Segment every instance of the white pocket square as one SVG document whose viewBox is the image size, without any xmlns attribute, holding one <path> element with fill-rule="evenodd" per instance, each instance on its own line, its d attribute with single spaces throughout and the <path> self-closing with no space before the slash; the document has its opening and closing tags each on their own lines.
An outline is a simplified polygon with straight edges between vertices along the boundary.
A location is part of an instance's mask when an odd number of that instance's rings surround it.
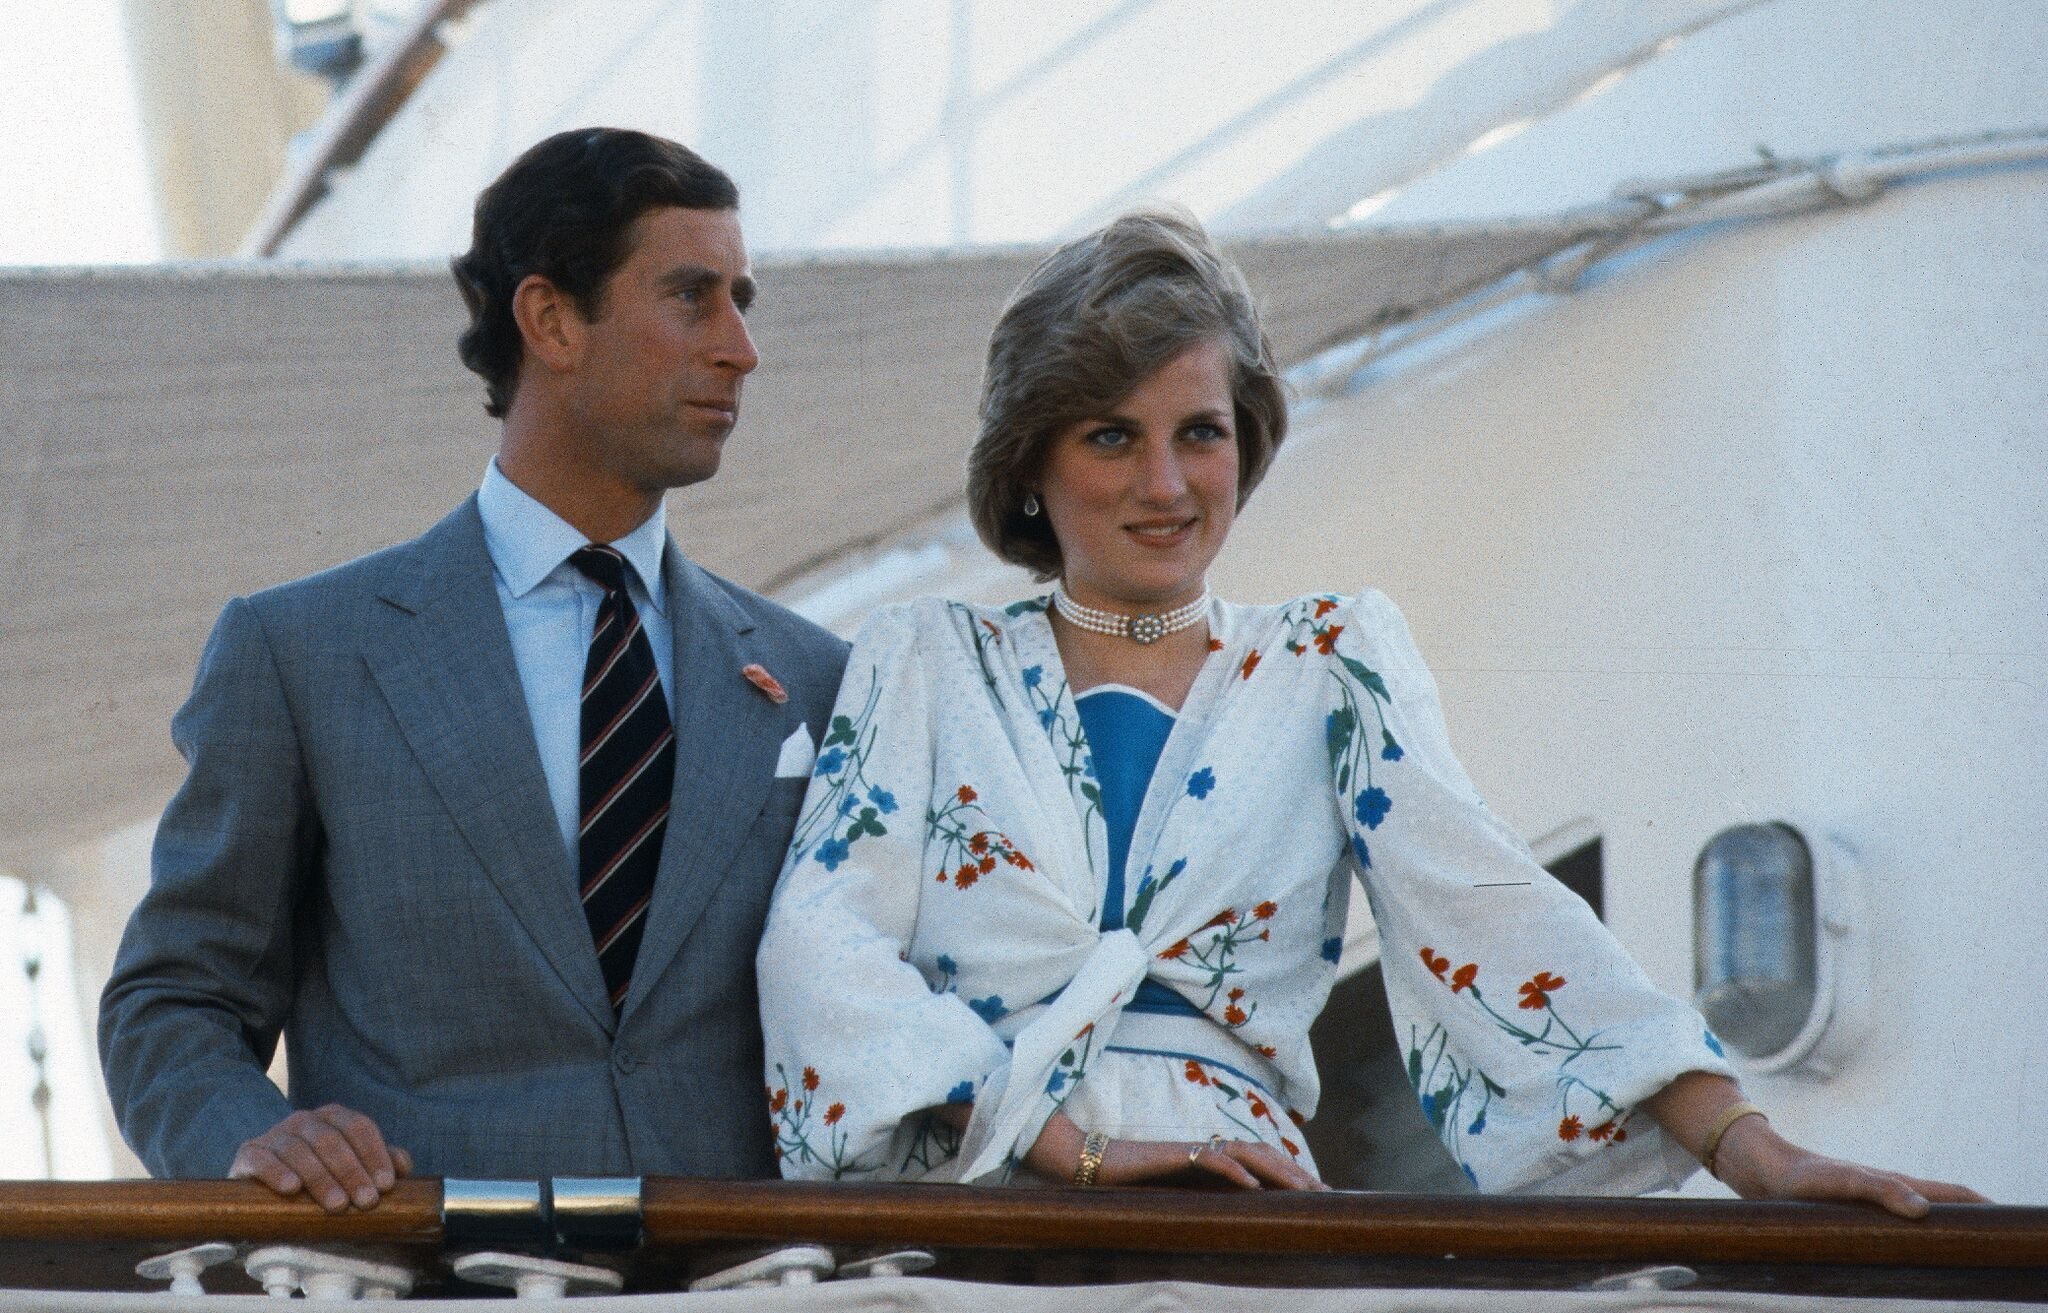
<svg viewBox="0 0 2048 1313">
<path fill-rule="evenodd" d="M 800 725 L 781 745 L 775 772 L 776 778 L 806 777 L 810 774 L 816 759 L 816 752 L 806 724 Z"/>
</svg>

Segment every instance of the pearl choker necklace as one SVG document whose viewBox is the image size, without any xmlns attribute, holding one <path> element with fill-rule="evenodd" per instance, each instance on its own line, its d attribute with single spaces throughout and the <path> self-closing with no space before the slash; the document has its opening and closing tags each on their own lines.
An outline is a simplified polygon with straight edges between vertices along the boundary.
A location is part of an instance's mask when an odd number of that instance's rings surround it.
<svg viewBox="0 0 2048 1313">
<path fill-rule="evenodd" d="M 1055 586 L 1054 604 L 1060 615 L 1079 628 L 1095 633 L 1128 638 L 1141 645 L 1149 645 L 1167 635 L 1190 627 L 1205 617 L 1211 598 L 1206 587 L 1197 599 L 1171 611 L 1155 614 L 1128 614 L 1089 607 L 1075 601 L 1060 584 Z"/>
</svg>

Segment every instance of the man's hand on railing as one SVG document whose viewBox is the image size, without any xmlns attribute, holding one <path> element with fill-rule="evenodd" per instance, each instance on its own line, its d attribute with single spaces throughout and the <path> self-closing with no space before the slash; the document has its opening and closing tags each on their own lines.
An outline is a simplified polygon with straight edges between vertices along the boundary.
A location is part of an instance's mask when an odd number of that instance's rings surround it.
<svg viewBox="0 0 2048 1313">
<path fill-rule="evenodd" d="M 227 1175 L 231 1178 L 257 1180 L 283 1196 L 303 1191 L 329 1214 L 343 1212 L 352 1204 L 361 1209 L 373 1208 L 396 1180 L 412 1173 L 412 1159 L 405 1149 L 387 1145 L 379 1127 L 368 1116 L 334 1103 L 317 1109 L 296 1111 L 271 1129 L 241 1145 Z"/>
</svg>

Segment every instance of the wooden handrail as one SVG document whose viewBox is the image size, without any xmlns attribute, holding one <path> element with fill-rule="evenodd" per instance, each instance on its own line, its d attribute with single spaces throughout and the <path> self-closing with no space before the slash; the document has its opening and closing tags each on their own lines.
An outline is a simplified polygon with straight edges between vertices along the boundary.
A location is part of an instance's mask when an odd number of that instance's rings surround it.
<svg viewBox="0 0 2048 1313">
<path fill-rule="evenodd" d="M 436 1179 L 402 1180 L 374 1210 L 328 1215 L 304 1196 L 286 1199 L 255 1183 L 235 1181 L 0 1182 L 0 1242 L 115 1243 L 129 1241 L 173 1244 L 198 1240 L 436 1245 L 441 1241 L 441 1182 Z"/>
<path fill-rule="evenodd" d="M 1310 1254 L 1333 1256 L 1561 1261 L 1643 1261 L 2048 1269 L 2048 1208 L 1943 1204 L 1919 1222 L 1849 1205 L 1662 1199 L 1551 1199 L 1358 1193 L 1300 1194 L 1108 1189 L 1084 1192 L 913 1185 L 858 1186 L 653 1179 L 642 1191 L 646 1230 L 651 1243 L 683 1245 L 781 1238 L 854 1245 L 904 1244 L 984 1249 L 1092 1249 L 1181 1254 Z"/>
<path fill-rule="evenodd" d="M 1129 1253 L 1515 1260 L 1543 1262 L 1701 1261 L 1721 1264 L 1848 1265 L 2048 1271 L 2048 1207 L 1938 1204 L 1926 1220 L 1906 1221 L 1860 1206 L 1662 1199 L 1546 1199 L 1357 1193 L 1299 1194 L 1109 1189 L 1085 1192 L 912 1185 L 842 1185 L 651 1178 L 642 1187 L 645 1245 L 651 1249 L 803 1241 L 859 1246 L 909 1244 L 964 1250 L 1105 1250 Z M 0 1243 L 173 1243 L 205 1239 L 435 1247 L 442 1239 L 439 1180 L 403 1180 L 376 1209 L 329 1216 L 305 1199 L 281 1199 L 247 1182 L 0 1182 Z"/>
</svg>

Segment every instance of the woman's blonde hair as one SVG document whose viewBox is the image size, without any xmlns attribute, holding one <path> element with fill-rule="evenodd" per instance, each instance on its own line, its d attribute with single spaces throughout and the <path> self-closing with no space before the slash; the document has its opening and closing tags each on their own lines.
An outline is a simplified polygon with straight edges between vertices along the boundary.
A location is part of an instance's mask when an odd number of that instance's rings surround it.
<svg viewBox="0 0 2048 1313">
<path fill-rule="evenodd" d="M 1059 247 L 1028 275 L 1003 310 L 991 337 L 979 408 L 980 427 L 967 467 L 970 516 L 983 542 L 1000 557 L 1048 580 L 1062 572 L 1062 554 L 1045 516 L 1024 515 L 1024 496 L 1035 491 L 1050 441 L 1068 425 L 1109 413 L 1140 384 L 1189 347 L 1211 339 L 1221 343 L 1232 365 L 1230 382 L 1239 454 L 1239 507 L 1263 477 L 1285 433 L 1287 420 L 1283 387 L 1247 283 L 1192 216 L 1181 210 L 1149 210 L 1124 215 L 1100 230 Z"/>
</svg>

